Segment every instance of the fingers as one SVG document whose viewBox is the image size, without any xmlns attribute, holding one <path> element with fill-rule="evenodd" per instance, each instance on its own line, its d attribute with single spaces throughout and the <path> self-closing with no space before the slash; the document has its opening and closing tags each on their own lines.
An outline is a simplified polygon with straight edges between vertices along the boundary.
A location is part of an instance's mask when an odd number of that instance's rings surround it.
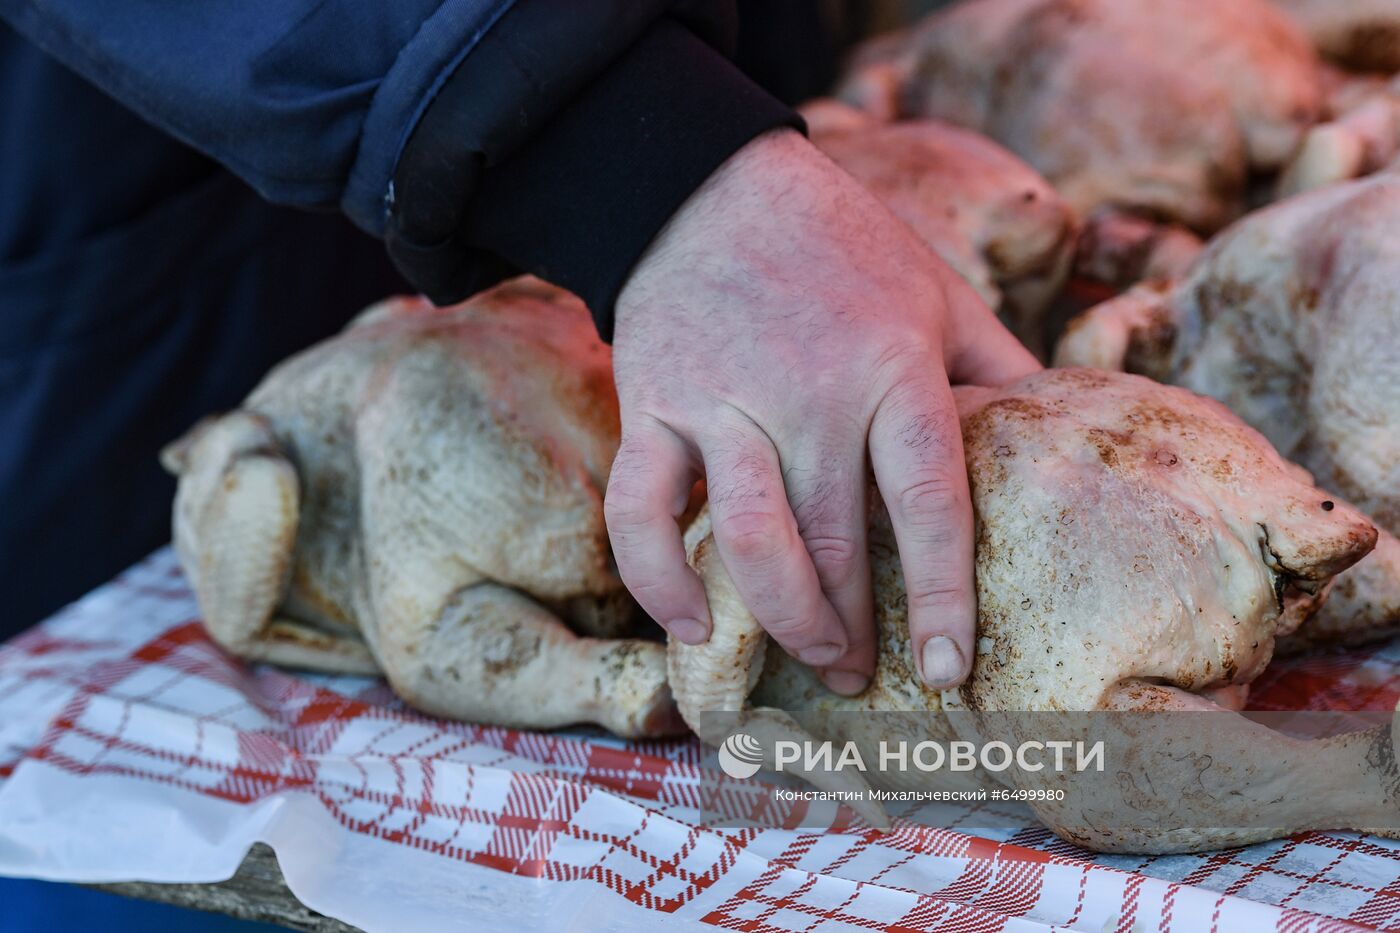
<svg viewBox="0 0 1400 933">
<path fill-rule="evenodd" d="M 995 387 L 1012 383 L 1043 368 L 1033 354 L 999 321 L 994 313 L 967 283 L 953 275 L 945 283 L 948 304 L 954 311 L 954 325 L 947 344 L 949 378 L 956 384 L 971 384 Z"/>
<path fill-rule="evenodd" d="M 934 372 L 920 371 L 888 393 L 875 413 L 870 432 L 870 450 L 878 487 L 886 504 L 899 548 L 907 595 L 911 644 L 921 678 L 932 687 L 949 687 L 964 681 L 973 656 L 976 613 L 972 511 L 958 419 L 947 381 Z"/>
<path fill-rule="evenodd" d="M 697 474 L 685 443 L 660 422 L 644 419 L 624 436 L 610 474 L 603 510 L 612 547 L 622 580 L 642 608 L 675 637 L 688 644 L 701 644 L 709 638 L 710 617 L 702 583 L 687 563 L 677 517 L 683 513 Z"/>
<path fill-rule="evenodd" d="M 1001 386 L 1015 382 L 1043 368 L 1039 361 L 994 317 L 988 316 L 985 320 L 970 328 L 971 338 L 961 354 L 953 357 L 948 371 L 954 383 L 990 386 Z"/>
<path fill-rule="evenodd" d="M 733 427 L 722 439 L 703 445 L 711 517 L 718 551 L 746 607 L 780 646 L 806 664 L 821 669 L 836 663 L 846 652 L 849 643 L 845 628 L 823 591 L 812 560 L 798 532 L 780 472 L 778 457 L 770 441 L 754 426 Z"/>
<path fill-rule="evenodd" d="M 820 587 L 837 614 L 846 635 L 847 652 L 821 673 L 823 681 L 835 692 L 850 695 L 864 691 L 874 671 L 876 650 L 871 579 L 867 539 L 866 481 L 864 467 L 864 438 L 856 434 L 850 450 L 821 455 L 799 451 L 785 473 L 786 487 L 800 537 L 813 564 Z"/>
</svg>

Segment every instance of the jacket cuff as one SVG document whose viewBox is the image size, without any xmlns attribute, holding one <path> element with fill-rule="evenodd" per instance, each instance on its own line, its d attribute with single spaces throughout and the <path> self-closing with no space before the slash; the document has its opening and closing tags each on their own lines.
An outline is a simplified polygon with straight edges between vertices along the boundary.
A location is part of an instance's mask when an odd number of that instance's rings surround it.
<svg viewBox="0 0 1400 933">
<path fill-rule="evenodd" d="M 589 305 L 603 339 L 611 340 L 613 304 L 636 262 L 671 215 L 720 164 L 754 137 L 776 127 L 804 128 L 797 114 L 755 85 L 715 49 L 675 20 L 661 17 L 519 147 L 493 165 L 481 156 L 451 159 L 452 134 L 446 131 L 454 122 L 451 107 L 480 106 L 447 86 L 405 152 L 395 181 L 399 198 L 412 197 L 390 221 L 389 250 L 407 277 L 439 304 L 456 301 L 514 271 L 528 271 L 575 292 Z"/>
<path fill-rule="evenodd" d="M 340 207 L 357 226 L 376 237 L 385 237 L 391 213 L 393 197 L 391 181 L 413 127 L 419 125 L 439 93 L 513 9 L 513 0 L 442 0 L 397 53 L 387 73 L 378 82 L 360 128 L 358 145 L 341 193 Z M 376 34 L 374 39 L 387 41 L 389 37 Z M 316 8 L 335 6 L 323 3 Z"/>
</svg>

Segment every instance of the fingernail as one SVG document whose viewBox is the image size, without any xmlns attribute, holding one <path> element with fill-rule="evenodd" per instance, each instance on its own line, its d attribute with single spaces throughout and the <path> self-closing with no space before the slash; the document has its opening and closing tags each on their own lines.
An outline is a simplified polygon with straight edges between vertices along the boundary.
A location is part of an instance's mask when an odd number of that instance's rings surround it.
<svg viewBox="0 0 1400 933">
<path fill-rule="evenodd" d="M 690 618 L 680 618 L 672 620 L 664 626 L 668 633 L 687 645 L 697 645 L 704 644 L 708 639 L 709 634 L 707 626 L 698 620 Z"/>
<path fill-rule="evenodd" d="M 828 688 L 834 692 L 846 696 L 853 696 L 864 692 L 869 685 L 870 679 L 864 675 L 854 671 L 828 670 L 821 673 L 821 679 Z"/>
<path fill-rule="evenodd" d="M 949 687 L 963 676 L 964 659 L 961 651 L 955 642 L 948 637 L 939 635 L 931 637 L 925 641 L 921 654 L 921 673 L 925 684 L 934 687 Z"/>
<path fill-rule="evenodd" d="M 844 647 L 836 643 L 822 643 L 802 650 L 798 656 L 802 662 L 812 667 L 826 667 L 835 662 L 844 652 Z"/>
</svg>

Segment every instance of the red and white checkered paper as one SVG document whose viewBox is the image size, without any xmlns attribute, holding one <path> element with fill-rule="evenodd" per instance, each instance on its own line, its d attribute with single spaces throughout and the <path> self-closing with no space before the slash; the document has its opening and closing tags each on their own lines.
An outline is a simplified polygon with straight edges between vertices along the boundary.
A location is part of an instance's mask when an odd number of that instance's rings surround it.
<svg viewBox="0 0 1400 933">
<path fill-rule="evenodd" d="M 242 664 L 209 643 L 200 626 L 195 603 L 168 550 L 0 649 L 0 874 L 74 881 L 136 880 L 198 882 L 226 879 L 255 840 L 273 845 L 292 891 L 312 908 L 372 931 L 555 928 L 643 930 L 664 923 L 753 931 L 923 930 L 1306 931 L 1400 928 L 1400 844 L 1364 835 L 1319 833 L 1208 855 L 1104 858 L 1064 844 L 1040 827 L 974 831 L 987 806 L 970 807 L 952 830 L 900 822 L 889 835 L 843 826 L 828 832 L 700 826 L 702 807 L 749 806 L 752 788 L 708 773 L 696 742 L 624 743 L 592 731 L 541 734 L 434 721 L 402 708 L 379 681 L 299 675 Z M 1386 709 L 1400 697 L 1400 644 L 1276 664 L 1256 687 L 1253 705 L 1263 709 Z"/>
</svg>

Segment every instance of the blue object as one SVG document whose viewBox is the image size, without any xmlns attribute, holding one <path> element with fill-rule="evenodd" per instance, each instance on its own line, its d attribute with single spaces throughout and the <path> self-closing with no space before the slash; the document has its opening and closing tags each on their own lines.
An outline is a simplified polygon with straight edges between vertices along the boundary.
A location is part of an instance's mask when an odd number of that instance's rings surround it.
<svg viewBox="0 0 1400 933">
<path fill-rule="evenodd" d="M 302 207 L 341 208 L 365 230 L 381 236 L 387 212 L 385 197 L 400 150 L 431 98 L 494 21 L 512 5 L 512 0 L 193 0 L 182 2 L 86 0 L 0 0 L 0 16 L 18 33 L 146 119 L 233 170 L 271 202 Z M 54 122 L 71 124 L 74 115 L 49 107 Z M 0 47 L 0 59 L 9 59 L 14 42 Z"/>
<path fill-rule="evenodd" d="M 353 228 L 342 216 L 272 206 L 221 166 L 149 125 L 0 23 L 0 293 L 0 634 L 0 641 L 88 591 L 169 540 L 169 511 L 175 485 L 156 461 L 159 449 L 203 415 L 236 405 L 273 363 L 340 328 L 361 307 L 407 287 L 393 270 L 380 242 Z M 123 5 L 180 20 L 204 3 Z M 57 4 L 91 8 L 92 15 L 122 22 L 105 4 Z M 3 13 L 32 6 L 0 0 Z M 263 144 L 274 148 L 282 142 L 273 133 Z M 210 101 L 208 119 L 220 118 Z"/>
<path fill-rule="evenodd" d="M 716 165 L 763 130 L 801 121 L 723 59 L 738 25 L 733 0 L 133 0 L 0 0 L 0 342 L 0 640 L 104 581 L 166 540 L 173 482 L 156 467 L 156 452 L 202 415 L 235 405 L 274 362 L 341 327 L 358 308 L 406 286 L 383 253 L 382 237 L 417 285 L 438 301 L 454 301 L 508 274 L 528 269 L 582 294 L 607 335 L 616 293 L 655 232 Z"/>
<path fill-rule="evenodd" d="M 279 926 L 238 920 L 222 915 L 193 911 L 156 903 L 139 901 L 76 886 L 36 881 L 0 878 L 0 929 L 7 933 L 84 933 L 100 930 L 109 933 L 266 933 L 286 933 Z"/>
</svg>

